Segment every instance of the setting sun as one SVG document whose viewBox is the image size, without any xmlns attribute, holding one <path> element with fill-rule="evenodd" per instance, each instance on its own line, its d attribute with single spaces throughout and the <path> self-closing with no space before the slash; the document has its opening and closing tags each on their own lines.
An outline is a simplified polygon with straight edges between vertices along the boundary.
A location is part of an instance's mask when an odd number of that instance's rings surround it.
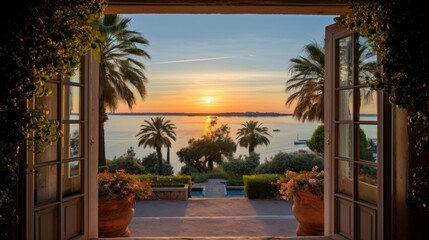
<svg viewBox="0 0 429 240">
<path fill-rule="evenodd" d="M 212 102 L 212 98 L 210 97 L 206 97 L 205 100 L 206 105 L 207 104 L 211 104 Z"/>
</svg>

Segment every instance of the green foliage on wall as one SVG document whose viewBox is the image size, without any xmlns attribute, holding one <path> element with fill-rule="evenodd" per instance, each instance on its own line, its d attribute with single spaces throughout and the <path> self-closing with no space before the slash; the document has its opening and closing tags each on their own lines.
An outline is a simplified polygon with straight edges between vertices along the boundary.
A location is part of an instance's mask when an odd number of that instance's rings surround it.
<svg viewBox="0 0 429 240">
<path fill-rule="evenodd" d="M 409 204 L 417 210 L 423 210 L 427 213 L 429 213 L 429 166 L 421 166 L 411 169 L 411 180 L 409 190 L 409 196 L 407 200 Z"/>
<path fill-rule="evenodd" d="M 351 12 L 335 20 L 340 23 L 368 38 L 368 41 L 381 58 L 376 79 L 368 83 L 374 89 L 383 90 L 388 93 L 390 102 L 401 108 L 407 109 L 409 117 L 409 126 L 419 134 L 419 139 L 416 147 L 420 152 L 429 146 L 429 39 L 429 29 L 427 25 L 427 12 L 418 1 L 387 0 L 373 1 L 366 1 L 350 0 Z"/>
<path fill-rule="evenodd" d="M 52 78 L 70 77 L 79 65 L 81 57 L 91 48 L 97 32 L 92 23 L 99 18 L 106 4 L 104 0 L 34 1 L 14 1 L 4 10 L 5 18 L 2 22 L 2 32 L 0 39 L 0 167 L 0 231 L 2 239 L 8 239 L 6 229 L 10 231 L 9 225 L 15 223 L 19 220 L 16 213 L 16 188 L 19 178 L 20 171 L 27 171 L 26 166 L 20 165 L 18 160 L 23 158 L 26 146 L 35 153 L 41 152 L 53 142 L 58 140 L 62 135 L 58 122 L 52 122 L 47 119 L 48 110 L 43 105 L 36 108 L 31 107 L 31 102 L 38 98 L 49 95 L 50 91 L 44 85 L 45 81 Z"/>
</svg>

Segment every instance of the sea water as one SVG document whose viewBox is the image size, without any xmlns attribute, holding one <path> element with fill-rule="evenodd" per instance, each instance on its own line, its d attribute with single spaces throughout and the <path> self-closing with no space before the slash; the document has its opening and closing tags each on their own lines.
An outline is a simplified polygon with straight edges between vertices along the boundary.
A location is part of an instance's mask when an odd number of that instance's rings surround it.
<svg viewBox="0 0 429 240">
<path fill-rule="evenodd" d="M 257 121 L 269 129 L 270 138 L 269 146 L 261 145 L 256 146 L 255 152 L 260 154 L 260 159 L 261 163 L 280 152 L 292 152 L 301 149 L 308 150 L 307 145 L 295 145 L 294 142 L 297 138 L 302 139 L 309 139 L 316 127 L 322 123 L 316 122 L 308 122 L 302 123 L 291 116 L 259 117 L 244 117 L 217 117 L 217 125 L 226 124 L 230 127 L 230 135 L 233 140 L 237 142 L 237 129 L 241 128 L 244 123 L 251 120 Z M 149 120 L 157 116 L 139 115 L 109 115 L 109 119 L 105 124 L 106 159 L 112 159 L 118 157 L 126 153 L 127 149 L 133 146 L 137 158 L 141 158 L 155 152 L 156 149 L 139 147 L 137 134 L 145 120 Z M 172 146 L 170 150 L 170 163 L 176 173 L 180 171 L 180 169 L 184 164 L 179 162 L 176 152 L 182 148 L 188 146 L 189 139 L 194 138 L 199 138 L 204 134 L 209 123 L 212 118 L 208 116 L 188 116 L 164 116 L 165 120 L 170 120 L 176 127 L 176 141 L 172 141 Z M 248 155 L 248 149 L 238 146 L 234 156 Z M 166 159 L 167 153 L 167 148 L 162 149 L 163 158 Z M 367 133 L 368 137 L 374 137 L 375 133 Z"/>
</svg>

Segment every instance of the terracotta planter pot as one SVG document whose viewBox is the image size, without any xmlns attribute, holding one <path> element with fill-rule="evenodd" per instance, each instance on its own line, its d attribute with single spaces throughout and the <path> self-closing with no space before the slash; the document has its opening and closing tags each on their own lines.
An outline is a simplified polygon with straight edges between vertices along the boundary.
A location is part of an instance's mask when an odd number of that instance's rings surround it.
<svg viewBox="0 0 429 240">
<path fill-rule="evenodd" d="M 296 236 L 320 236 L 324 235 L 324 206 L 323 199 L 308 192 L 301 191 L 294 195 L 293 201 L 292 210 L 298 222 L 298 226 L 296 230 Z"/>
<path fill-rule="evenodd" d="M 99 199 L 98 224 L 99 238 L 115 237 L 130 237 L 131 234 L 128 228 L 129 223 L 132 221 L 134 214 L 135 199 L 133 195 L 127 198 L 118 200 L 104 199 Z"/>
</svg>

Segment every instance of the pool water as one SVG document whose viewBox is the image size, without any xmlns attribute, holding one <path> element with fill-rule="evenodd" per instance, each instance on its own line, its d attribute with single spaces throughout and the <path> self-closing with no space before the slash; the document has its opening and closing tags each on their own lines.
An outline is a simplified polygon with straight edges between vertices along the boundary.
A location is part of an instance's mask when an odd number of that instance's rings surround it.
<svg viewBox="0 0 429 240">
<path fill-rule="evenodd" d="M 231 190 L 227 190 L 227 196 L 244 196 L 244 194 L 243 190 L 235 189 L 229 189 Z"/>
<path fill-rule="evenodd" d="M 243 188 L 231 187 L 226 187 L 227 196 L 244 196 L 244 193 Z"/>
<path fill-rule="evenodd" d="M 201 186 L 201 188 L 197 187 L 192 187 L 191 192 L 191 197 L 203 197 L 204 195 L 204 190 Z"/>
<path fill-rule="evenodd" d="M 228 187 L 227 185 L 226 187 L 226 196 L 230 196 L 243 197 L 244 195 L 244 191 L 242 187 L 232 186 Z M 205 195 L 205 191 L 204 187 L 192 187 L 190 194 L 191 197 L 204 197 Z"/>
</svg>

